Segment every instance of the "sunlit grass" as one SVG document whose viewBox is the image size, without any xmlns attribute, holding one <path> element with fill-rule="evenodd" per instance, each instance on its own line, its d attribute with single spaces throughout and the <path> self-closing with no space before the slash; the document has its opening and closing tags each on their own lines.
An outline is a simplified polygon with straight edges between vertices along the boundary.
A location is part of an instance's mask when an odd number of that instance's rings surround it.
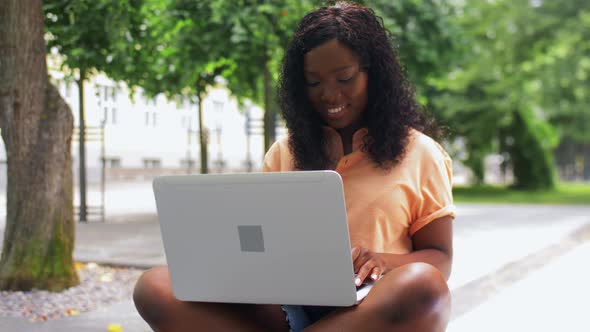
<svg viewBox="0 0 590 332">
<path fill-rule="evenodd" d="M 590 205 L 590 183 L 560 183 L 555 190 L 531 191 L 527 191 L 517 190 L 503 186 L 492 186 L 488 185 L 467 187 L 463 186 L 457 186 L 453 188 L 454 200 L 459 203 L 478 203 L 531 204 L 583 204 Z"/>
</svg>

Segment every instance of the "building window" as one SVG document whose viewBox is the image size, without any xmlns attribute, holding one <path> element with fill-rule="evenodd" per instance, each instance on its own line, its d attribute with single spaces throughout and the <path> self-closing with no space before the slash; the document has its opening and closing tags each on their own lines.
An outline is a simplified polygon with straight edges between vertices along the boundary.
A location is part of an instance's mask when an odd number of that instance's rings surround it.
<svg viewBox="0 0 590 332">
<path fill-rule="evenodd" d="M 108 168 L 120 168 L 121 166 L 121 159 L 118 157 L 105 157 L 105 167 Z"/>
<path fill-rule="evenodd" d="M 196 164 L 196 160 L 194 159 L 186 159 L 186 158 L 180 160 L 180 164 L 181 168 L 193 168 Z"/>
<path fill-rule="evenodd" d="M 147 126 L 156 127 L 157 123 L 157 113 L 155 112 L 149 112 L 149 111 L 145 113 L 145 124 L 147 128 Z"/>
<path fill-rule="evenodd" d="M 217 113 L 222 113 L 224 107 L 224 103 L 219 101 L 213 101 L 213 108 L 216 114 Z"/>
<path fill-rule="evenodd" d="M 161 161 L 160 159 L 152 158 L 144 158 L 143 160 L 143 164 L 144 168 L 160 168 L 161 166 Z"/>
<path fill-rule="evenodd" d="M 112 124 L 116 124 L 117 122 L 117 109 L 113 107 L 111 111 L 111 122 Z"/>
</svg>

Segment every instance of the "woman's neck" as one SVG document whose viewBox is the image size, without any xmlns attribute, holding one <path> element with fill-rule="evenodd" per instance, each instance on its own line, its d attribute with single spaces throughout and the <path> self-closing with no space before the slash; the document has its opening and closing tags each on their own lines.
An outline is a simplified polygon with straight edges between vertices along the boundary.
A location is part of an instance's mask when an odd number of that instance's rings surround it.
<svg viewBox="0 0 590 332">
<path fill-rule="evenodd" d="M 343 150 L 345 156 L 346 155 L 352 152 L 353 148 L 353 139 L 355 132 L 361 128 L 360 124 L 357 126 L 350 126 L 345 128 L 339 129 L 337 131 L 340 135 L 343 146 Z"/>
</svg>

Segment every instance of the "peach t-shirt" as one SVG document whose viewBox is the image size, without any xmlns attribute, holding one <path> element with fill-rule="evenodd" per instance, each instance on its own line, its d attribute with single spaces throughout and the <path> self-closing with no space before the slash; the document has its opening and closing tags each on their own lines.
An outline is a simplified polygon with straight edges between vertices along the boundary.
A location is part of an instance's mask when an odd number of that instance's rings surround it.
<svg viewBox="0 0 590 332">
<path fill-rule="evenodd" d="M 343 146 L 339 135 L 334 129 L 327 127 L 324 130 L 327 140 L 329 157 L 337 163 L 335 170 L 342 176 L 351 242 L 352 246 L 361 246 L 377 252 L 404 254 L 412 251 L 411 236 L 423 227 L 436 219 L 447 216 L 455 217 L 452 195 L 451 176 L 452 160 L 439 144 L 419 131 L 411 129 L 405 156 L 402 161 L 391 169 L 387 171 L 375 165 L 367 154 L 360 149 L 368 129 L 362 128 L 353 135 L 353 151 L 347 155 L 343 155 Z M 295 170 L 293 158 L 288 146 L 288 138 L 285 137 L 272 145 L 265 157 L 262 171 L 281 172 Z"/>
</svg>

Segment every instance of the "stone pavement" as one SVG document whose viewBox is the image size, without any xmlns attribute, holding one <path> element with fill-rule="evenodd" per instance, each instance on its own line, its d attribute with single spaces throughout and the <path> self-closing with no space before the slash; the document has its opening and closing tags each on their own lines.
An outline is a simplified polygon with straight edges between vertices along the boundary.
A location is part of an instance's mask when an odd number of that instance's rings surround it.
<svg viewBox="0 0 590 332">
<path fill-rule="evenodd" d="M 590 331 L 590 318 L 588 314 L 590 291 L 588 284 L 590 277 L 590 268 L 587 264 L 590 260 L 590 240 L 572 249 L 554 261 L 527 275 L 522 279 L 511 282 L 498 292 L 492 295 L 463 315 L 453 319 L 447 331 L 452 332 L 474 331 L 483 332 L 512 331 L 566 331 L 585 332 Z"/>
<path fill-rule="evenodd" d="M 590 293 L 590 207 L 590 201 L 588 206 L 467 205 L 459 205 L 454 231 L 455 240 L 454 267 L 449 284 L 453 294 L 453 314 L 447 332 L 498 331 L 554 331 L 560 328 L 570 331 L 590 331 L 590 318 L 586 315 Z M 107 205 L 112 207 L 105 223 L 93 222 L 78 225 L 74 256 L 77 260 L 128 266 L 147 267 L 165 263 L 158 221 L 149 195 L 140 196 L 132 194 L 138 188 L 128 188 L 126 195 L 143 201 L 136 204 L 127 199 L 120 201 L 118 211 L 115 204 Z M 131 300 L 80 315 L 43 323 L 34 323 L 12 318 L 0 318 L 0 332 L 30 331 L 107 331 L 108 324 L 120 324 L 124 332 L 141 332 L 150 330 L 137 314 Z"/>
</svg>

